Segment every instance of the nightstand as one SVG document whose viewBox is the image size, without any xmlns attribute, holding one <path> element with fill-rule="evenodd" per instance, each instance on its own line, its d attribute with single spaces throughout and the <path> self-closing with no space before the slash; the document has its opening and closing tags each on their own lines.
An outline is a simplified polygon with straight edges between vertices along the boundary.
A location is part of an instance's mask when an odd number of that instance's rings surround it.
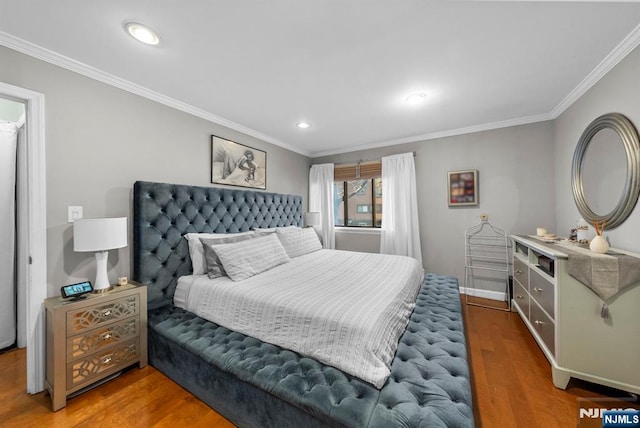
<svg viewBox="0 0 640 428">
<path fill-rule="evenodd" d="M 147 306 L 146 287 L 133 282 L 123 286 L 115 286 L 111 291 L 99 294 L 88 293 L 85 299 L 72 301 L 58 297 L 45 299 L 46 325 L 46 373 L 45 386 L 51 395 L 53 411 L 66 407 L 66 400 L 69 395 L 76 395 L 93 386 L 116 376 L 123 369 L 135 364 L 141 367 L 147 366 Z"/>
</svg>

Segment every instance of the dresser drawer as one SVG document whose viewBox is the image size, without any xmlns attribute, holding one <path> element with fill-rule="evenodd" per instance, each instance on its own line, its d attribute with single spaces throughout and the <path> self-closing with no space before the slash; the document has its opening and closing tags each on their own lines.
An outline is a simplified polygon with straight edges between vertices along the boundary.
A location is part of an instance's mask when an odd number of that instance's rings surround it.
<svg viewBox="0 0 640 428">
<path fill-rule="evenodd" d="M 530 304 L 530 322 L 554 357 L 555 359 L 555 327 L 553 322 L 542 310 L 539 305 L 538 306 L 533 299 Z"/>
<path fill-rule="evenodd" d="M 530 270 L 530 284 L 529 291 L 532 299 L 536 301 L 554 320 L 555 318 L 554 302 L 555 300 L 555 285 L 533 269 Z"/>
<path fill-rule="evenodd" d="M 514 284 L 513 294 L 514 293 L 513 298 L 514 302 L 520 309 L 528 320 L 530 311 L 529 308 L 530 303 L 530 299 L 529 295 L 521 285 L 516 281 Z"/>
<path fill-rule="evenodd" d="M 116 300 L 113 300 L 75 311 L 71 311 L 67 313 L 67 336 L 71 336 L 101 325 L 114 321 L 126 318 L 138 314 L 140 310 L 139 294 L 136 294 Z"/>
<path fill-rule="evenodd" d="M 139 317 L 132 317 L 93 329 L 67 339 L 67 361 L 69 362 L 131 338 L 137 337 L 139 333 Z"/>
<path fill-rule="evenodd" d="M 138 339 L 132 339 L 127 341 L 120 343 L 113 347 L 104 349 L 99 352 L 85 356 L 86 357 L 67 364 L 67 391 L 71 390 L 81 386 L 87 385 L 104 377 L 106 374 L 115 372 L 132 364 L 138 360 L 139 350 Z"/>
<path fill-rule="evenodd" d="M 527 291 L 529 287 L 529 270 L 527 264 L 516 257 L 514 257 L 513 260 L 514 265 L 513 266 L 514 277 Z"/>
</svg>

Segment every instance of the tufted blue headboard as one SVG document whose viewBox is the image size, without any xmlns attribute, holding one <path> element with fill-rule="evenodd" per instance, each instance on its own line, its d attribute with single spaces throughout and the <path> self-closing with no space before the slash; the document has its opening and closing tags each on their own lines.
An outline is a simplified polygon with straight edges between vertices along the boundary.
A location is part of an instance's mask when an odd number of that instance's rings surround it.
<svg viewBox="0 0 640 428">
<path fill-rule="evenodd" d="M 303 209 L 301 196 L 211 187 L 203 187 L 138 181 L 134 184 L 133 207 L 133 238 L 134 252 L 133 279 L 147 286 L 148 308 L 153 309 L 173 302 L 173 297 L 178 277 L 192 273 L 187 241 L 182 236 L 190 232 L 217 233 L 233 233 L 251 230 L 255 227 L 270 227 L 294 225 L 302 226 Z"/>
</svg>

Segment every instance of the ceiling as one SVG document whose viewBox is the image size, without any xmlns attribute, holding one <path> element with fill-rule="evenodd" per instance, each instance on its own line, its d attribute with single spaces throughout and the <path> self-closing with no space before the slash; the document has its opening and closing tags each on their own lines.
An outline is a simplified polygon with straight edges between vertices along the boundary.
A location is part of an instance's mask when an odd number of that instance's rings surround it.
<svg viewBox="0 0 640 428">
<path fill-rule="evenodd" d="M 640 2 L 357 0 L 195 0 L 179 3 L 174 0 L 2 0 L 0 7 L 0 44 L 30 54 L 311 157 L 552 119 L 557 116 L 640 42 Z M 162 41 L 158 46 L 148 46 L 134 40 L 124 31 L 123 24 L 135 20 L 156 29 Z M 422 105 L 409 105 L 404 100 L 412 92 L 425 92 L 428 96 Z M 303 131 L 295 125 L 306 120 L 312 127 Z"/>
</svg>

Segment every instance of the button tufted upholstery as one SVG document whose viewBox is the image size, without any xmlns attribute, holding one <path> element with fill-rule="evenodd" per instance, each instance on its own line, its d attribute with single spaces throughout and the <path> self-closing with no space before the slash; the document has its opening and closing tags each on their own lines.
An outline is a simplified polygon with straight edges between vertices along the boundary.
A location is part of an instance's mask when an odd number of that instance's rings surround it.
<svg viewBox="0 0 640 428">
<path fill-rule="evenodd" d="M 137 181 L 134 185 L 134 263 L 133 276 L 139 282 L 148 286 L 148 307 L 152 309 L 167 304 L 172 304 L 177 278 L 192 273 L 187 241 L 182 236 L 191 232 L 214 233 L 235 233 L 250 230 L 255 227 L 270 227 L 294 225 L 302 225 L 303 206 L 301 196 L 241 190 L 230 188 L 205 187 Z"/>
<path fill-rule="evenodd" d="M 308 427 L 318 426 L 381 427 L 472 427 L 473 421 L 466 348 L 457 282 L 455 278 L 428 274 L 419 294 L 415 309 L 405 332 L 400 341 L 388 381 L 380 390 L 334 368 L 297 354 L 226 329 L 173 306 L 172 302 L 177 277 L 191 272 L 187 241 L 182 236 L 188 232 L 233 233 L 249 230 L 254 227 L 270 227 L 302 224 L 302 197 L 224 188 L 188 186 L 136 181 L 134 189 L 134 279 L 147 285 L 149 314 L 149 358 L 151 363 L 241 426 Z"/>
<path fill-rule="evenodd" d="M 242 382 L 256 386 L 305 413 L 320 425 L 381 428 L 394 427 L 473 427 L 472 402 L 465 336 L 457 280 L 452 277 L 427 274 L 418 296 L 415 309 L 399 344 L 388 381 L 381 390 L 336 369 L 295 353 L 224 328 L 173 306 L 167 306 L 150 312 L 149 323 L 150 344 L 160 339 L 174 343 L 205 362 L 189 375 L 203 379 L 210 375 L 206 371 L 207 365 L 230 373 Z M 289 420 L 294 416 L 281 411 L 271 411 L 268 405 L 264 411 L 268 413 L 259 425 L 282 426 L 297 426 Z M 153 352 L 153 346 L 149 356 L 152 363 L 163 366 L 163 351 Z"/>
</svg>

